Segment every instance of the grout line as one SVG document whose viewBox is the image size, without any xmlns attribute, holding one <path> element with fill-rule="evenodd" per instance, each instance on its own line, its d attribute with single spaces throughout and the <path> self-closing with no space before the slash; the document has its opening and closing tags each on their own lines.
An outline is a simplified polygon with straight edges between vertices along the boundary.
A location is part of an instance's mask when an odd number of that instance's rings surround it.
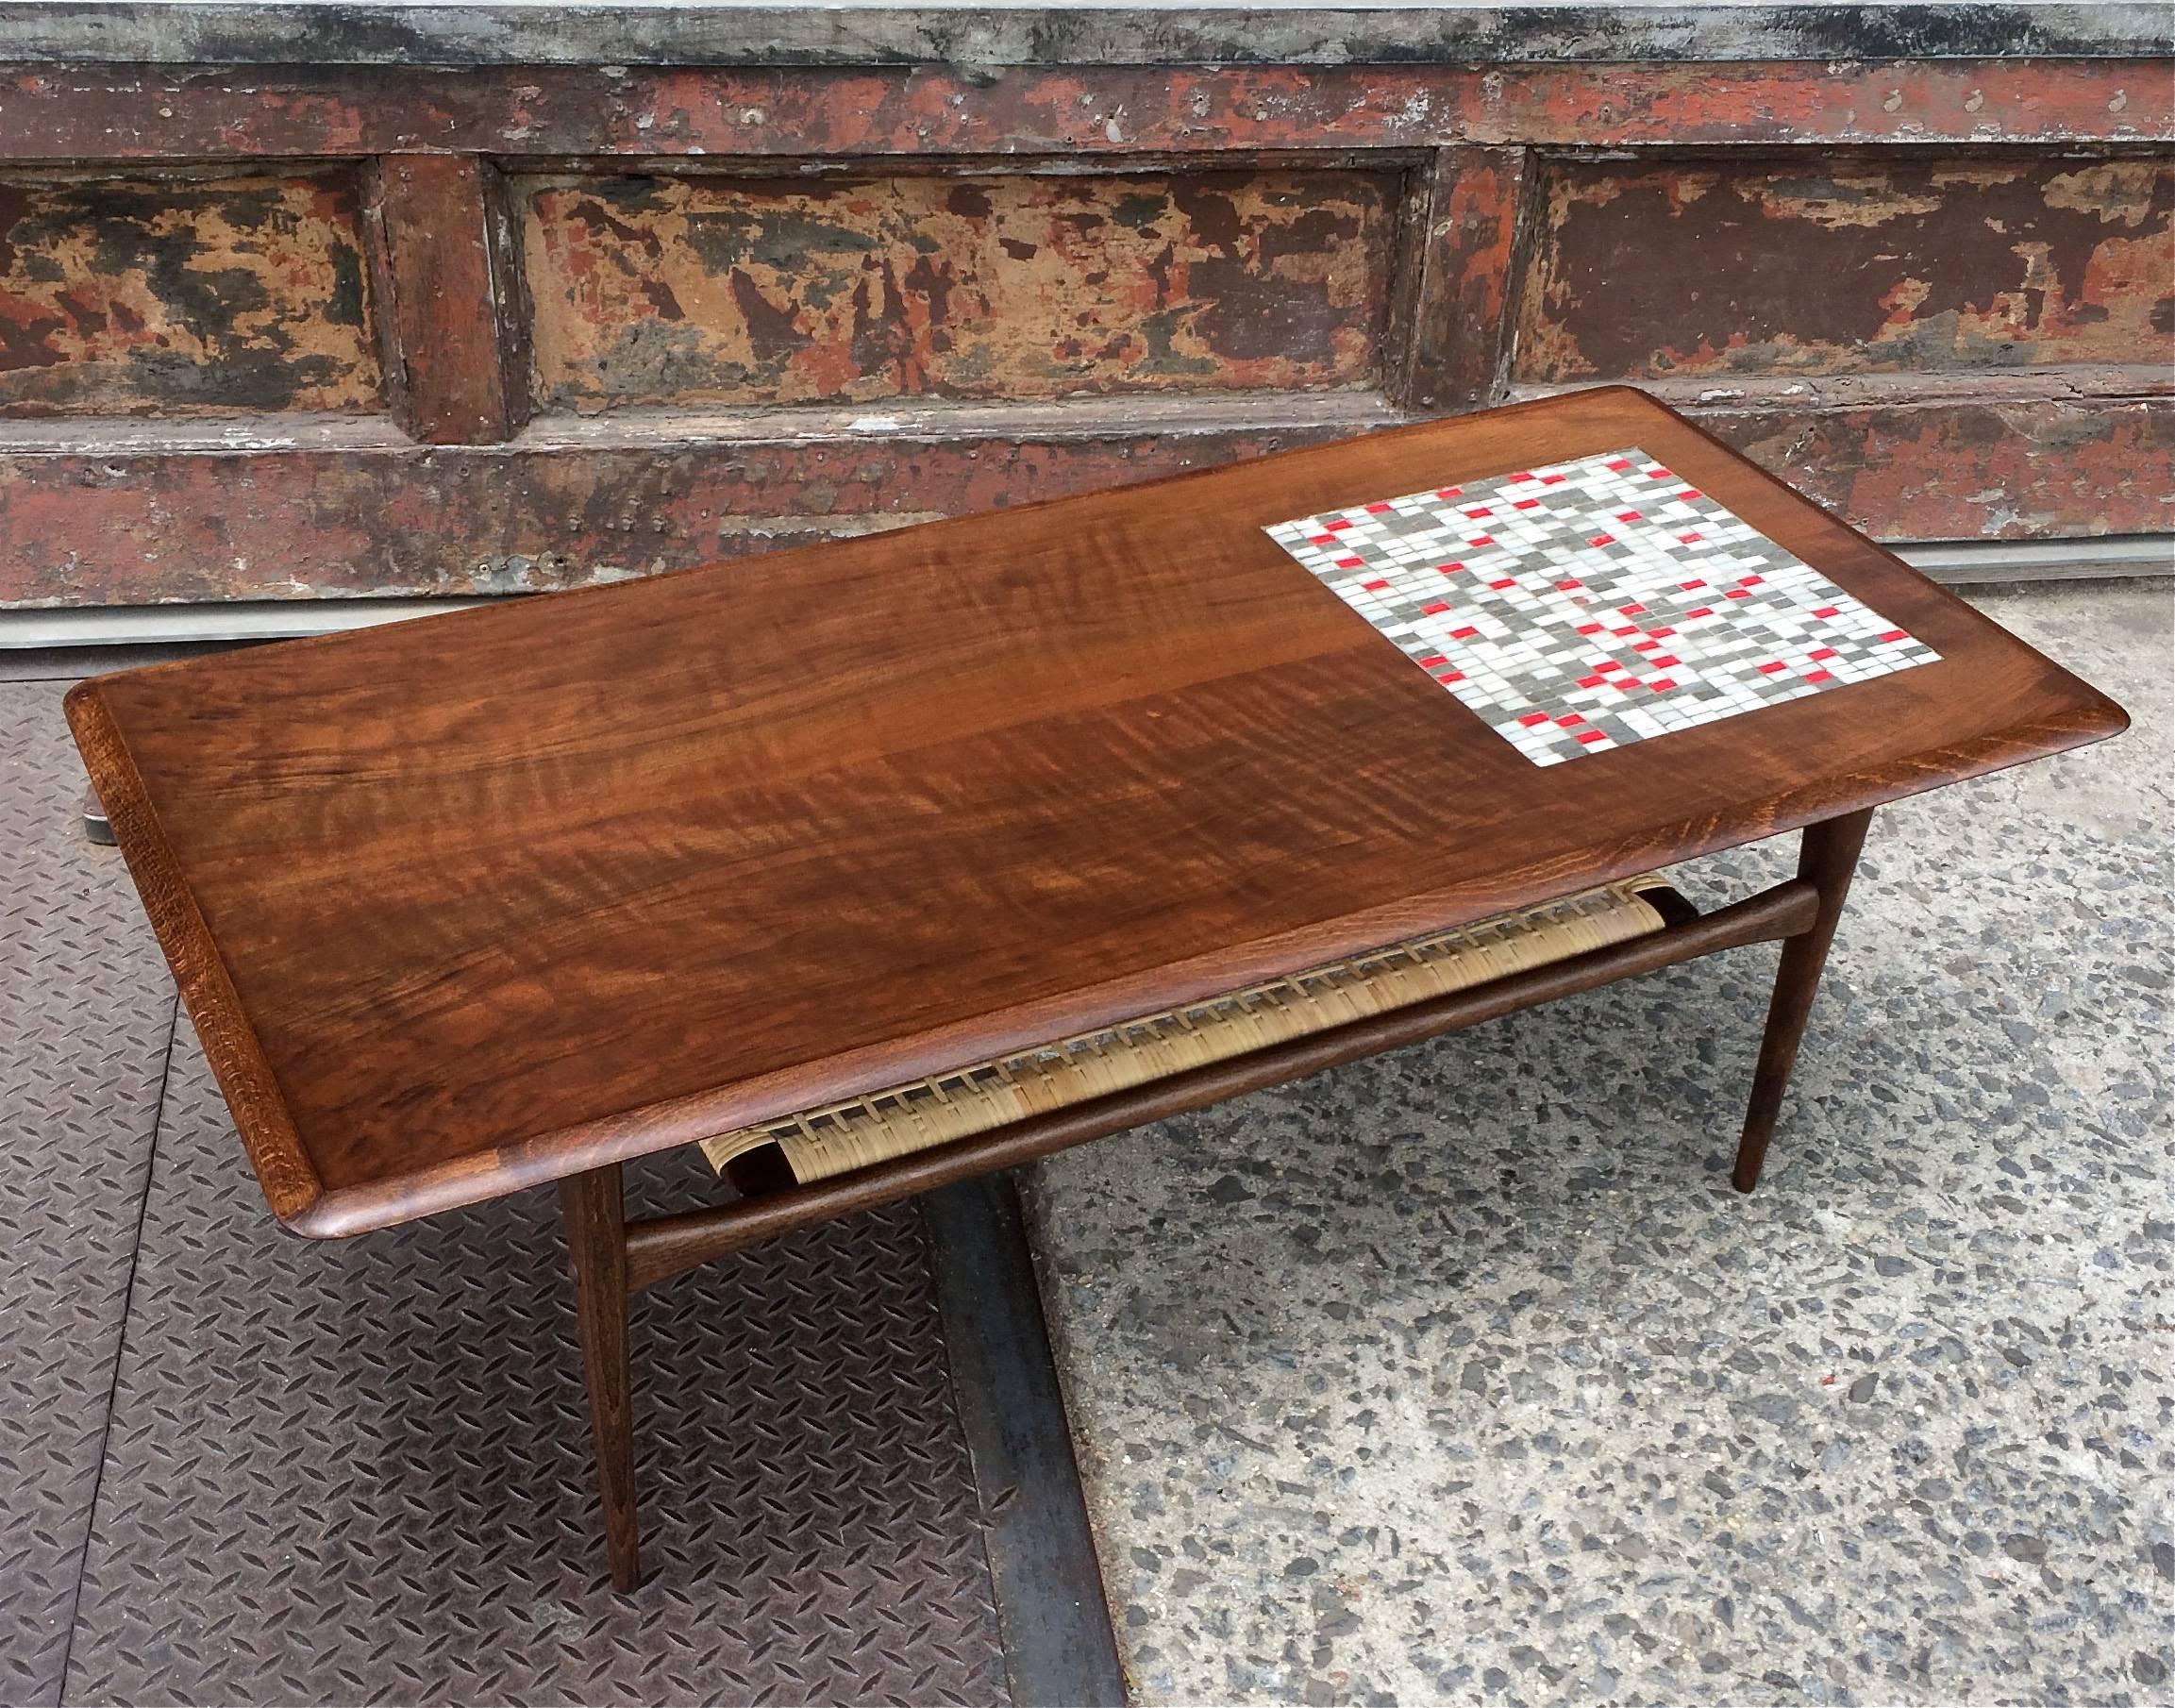
<svg viewBox="0 0 2175 1708">
<path fill-rule="evenodd" d="M 68 1636 L 63 1648 L 55 1701 L 65 1703 L 75 1638 L 80 1626 L 81 1592 L 98 1526 L 99 1502 L 109 1453 L 118 1393 L 126 1352 L 135 1288 L 171 1084 L 181 1016 L 179 993 L 176 989 L 170 1004 L 168 1035 L 160 1064 L 158 1093 L 154 1100 L 136 1227 L 112 1356 L 112 1376 L 107 1401 L 97 1467 L 87 1506 L 84 1538 L 75 1573 L 75 1595 L 69 1609 Z"/>
</svg>

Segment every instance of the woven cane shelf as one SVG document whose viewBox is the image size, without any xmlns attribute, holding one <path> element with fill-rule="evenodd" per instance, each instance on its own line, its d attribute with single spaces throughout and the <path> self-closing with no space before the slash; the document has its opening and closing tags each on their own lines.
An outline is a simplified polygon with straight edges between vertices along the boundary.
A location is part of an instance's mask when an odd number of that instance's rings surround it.
<svg viewBox="0 0 2175 1708">
<path fill-rule="evenodd" d="M 1527 910 L 1410 940 L 1217 997 L 700 1141 L 706 1159 L 719 1171 L 769 1147 L 798 1184 L 830 1178 L 1201 1066 L 1653 932 L 1694 912 L 1660 875 L 1648 874 Z"/>
</svg>

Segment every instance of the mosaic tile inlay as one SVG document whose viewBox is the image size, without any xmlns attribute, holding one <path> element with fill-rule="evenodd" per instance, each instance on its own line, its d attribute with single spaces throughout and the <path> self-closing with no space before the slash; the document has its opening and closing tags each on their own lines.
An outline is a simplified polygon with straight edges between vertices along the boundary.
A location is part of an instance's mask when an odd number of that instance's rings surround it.
<svg viewBox="0 0 2175 1708">
<path fill-rule="evenodd" d="M 1537 764 L 1547 765 L 1938 661 L 1939 656 L 1636 447 L 1280 524 L 1265 531 L 1453 695 Z"/>
</svg>

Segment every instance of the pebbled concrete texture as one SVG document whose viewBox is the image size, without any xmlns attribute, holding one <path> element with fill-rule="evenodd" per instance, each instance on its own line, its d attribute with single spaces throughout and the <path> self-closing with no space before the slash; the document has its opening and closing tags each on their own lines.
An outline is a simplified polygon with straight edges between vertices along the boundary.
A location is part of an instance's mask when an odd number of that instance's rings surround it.
<svg viewBox="0 0 2175 1708">
<path fill-rule="evenodd" d="M 2136 724 L 2122 740 L 1896 805 L 1878 817 L 1761 1191 L 1739 1198 L 1725 1180 L 1777 951 L 1742 949 L 1071 1152 L 1042 1164 L 1031 1186 L 1046 1298 L 1111 1598 L 1137 1702 L 2163 1703 L 2171 1700 L 2175 1452 L 2168 1348 L 2175 1209 L 2168 1152 L 2171 592 L 2137 582 L 1984 595 L 1984 610 L 2124 701 Z M 1705 905 L 1785 873 L 1794 838 L 1681 867 L 1681 884 Z"/>
</svg>

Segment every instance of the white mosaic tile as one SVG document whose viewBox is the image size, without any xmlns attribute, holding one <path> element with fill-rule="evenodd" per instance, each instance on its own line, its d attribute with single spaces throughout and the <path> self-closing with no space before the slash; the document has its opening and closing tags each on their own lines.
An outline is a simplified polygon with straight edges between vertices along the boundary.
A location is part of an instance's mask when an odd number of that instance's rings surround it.
<svg viewBox="0 0 2175 1708">
<path fill-rule="evenodd" d="M 1536 764 L 1548 765 L 1938 661 L 1937 654 L 1635 447 L 1467 484 L 1391 498 L 1274 526 L 1265 531 L 1449 692 Z"/>
</svg>

